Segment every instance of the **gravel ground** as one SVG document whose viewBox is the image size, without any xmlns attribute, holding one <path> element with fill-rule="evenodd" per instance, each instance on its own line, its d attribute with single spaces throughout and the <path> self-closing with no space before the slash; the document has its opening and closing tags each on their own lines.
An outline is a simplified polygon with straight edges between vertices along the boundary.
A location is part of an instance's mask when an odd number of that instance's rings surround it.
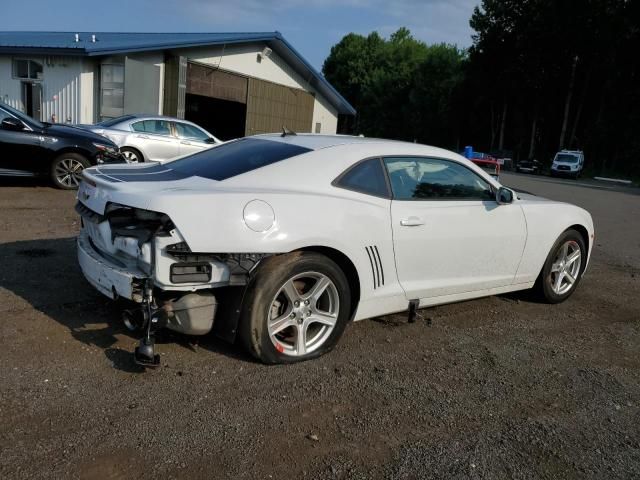
<svg viewBox="0 0 640 480">
<path fill-rule="evenodd" d="M 76 265 L 74 239 L 78 226 L 72 193 L 57 191 L 29 180 L 0 183 L 0 438 L 0 478 L 351 478 L 640 478 L 640 197 L 635 190 L 597 187 L 537 177 L 503 174 L 503 183 L 534 193 L 580 204 L 592 212 L 596 225 L 596 249 L 586 277 L 571 300 L 555 307 L 537 303 L 525 294 L 501 296 L 423 310 L 417 323 L 408 325 L 403 314 L 352 323 L 334 352 L 316 361 L 290 366 L 266 366 L 253 362 L 239 348 L 209 337 L 193 338 L 166 333 L 160 339 L 163 367 L 145 373 L 133 364 L 130 353 L 136 342 L 119 324 L 117 310 L 85 283 Z"/>
</svg>

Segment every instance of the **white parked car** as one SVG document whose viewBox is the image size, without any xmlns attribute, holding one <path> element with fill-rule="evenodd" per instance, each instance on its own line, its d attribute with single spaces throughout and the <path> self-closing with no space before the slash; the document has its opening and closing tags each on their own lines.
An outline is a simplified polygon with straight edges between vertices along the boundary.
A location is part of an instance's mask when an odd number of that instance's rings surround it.
<svg viewBox="0 0 640 480">
<path fill-rule="evenodd" d="M 568 176 L 574 178 L 578 178 L 580 175 L 584 167 L 584 155 L 582 151 L 560 150 L 562 151 L 557 152 L 552 163 L 551 170 L 551 176 Z"/>
<path fill-rule="evenodd" d="M 409 143 L 341 136 L 297 135 L 263 135 L 236 140 L 165 165 L 98 166 L 86 170 L 78 195 L 82 226 L 78 241 L 78 261 L 88 281 L 107 297 L 132 299 L 143 307 L 144 315 L 126 323 L 142 325 L 146 330 L 136 357 L 141 362 L 153 363 L 153 331 L 162 326 L 189 334 L 204 334 L 212 330 L 230 341 L 238 334 L 252 355 L 267 363 L 287 363 L 313 358 L 328 352 L 336 344 L 348 322 L 386 314 L 430 306 L 535 287 L 546 302 L 561 303 L 574 292 L 586 268 L 595 236 L 590 213 L 575 206 L 511 191 L 461 155 L 437 148 Z"/>
<path fill-rule="evenodd" d="M 109 139 L 119 146 L 121 152 L 128 163 L 137 163 L 147 161 L 164 162 L 202 151 L 222 142 L 210 133 L 194 123 L 176 118 L 161 116 L 137 115 L 126 115 L 112 119 L 109 119 L 94 125 L 77 125 L 80 127 L 101 135 Z"/>
</svg>

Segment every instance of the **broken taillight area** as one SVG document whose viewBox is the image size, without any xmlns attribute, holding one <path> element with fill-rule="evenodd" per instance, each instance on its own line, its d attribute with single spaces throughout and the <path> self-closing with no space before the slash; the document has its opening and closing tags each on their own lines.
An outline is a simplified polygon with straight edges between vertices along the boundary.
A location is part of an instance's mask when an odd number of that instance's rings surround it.
<svg viewBox="0 0 640 480">
<path fill-rule="evenodd" d="M 170 218 L 165 214 L 131 207 L 115 203 L 111 203 L 106 206 L 104 217 L 109 223 L 111 230 L 112 237 L 120 236 L 137 238 L 139 244 L 146 243 L 159 233 L 164 232 L 168 232 L 175 228 Z"/>
</svg>

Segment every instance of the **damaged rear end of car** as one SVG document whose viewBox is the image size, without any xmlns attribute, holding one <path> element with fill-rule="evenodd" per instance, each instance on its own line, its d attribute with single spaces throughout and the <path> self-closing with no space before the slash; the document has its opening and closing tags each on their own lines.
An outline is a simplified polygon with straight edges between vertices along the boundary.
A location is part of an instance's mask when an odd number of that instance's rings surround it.
<svg viewBox="0 0 640 480">
<path fill-rule="evenodd" d="M 194 253 L 170 217 L 166 213 L 149 210 L 146 199 L 150 192 L 128 193 L 126 182 L 118 182 L 113 170 L 90 169 L 85 172 L 78 196 L 76 211 L 81 216 L 81 228 L 77 241 L 78 260 L 84 276 L 101 293 L 114 300 L 123 299 L 130 302 L 130 307 L 125 310 L 123 319 L 127 328 L 144 333 L 135 353 L 136 362 L 146 366 L 158 366 L 159 359 L 154 350 L 155 332 L 163 327 L 189 335 L 204 335 L 212 330 L 219 306 L 215 292 L 224 292 L 225 304 L 232 312 L 237 309 L 235 302 L 240 300 L 250 272 L 262 258 L 260 254 Z M 227 322 L 217 324 L 218 335 L 232 341 L 236 332 L 233 317 L 226 314 Z M 153 187 L 162 189 L 162 183 L 154 182 Z M 154 167 L 144 169 L 148 175 Z"/>
</svg>

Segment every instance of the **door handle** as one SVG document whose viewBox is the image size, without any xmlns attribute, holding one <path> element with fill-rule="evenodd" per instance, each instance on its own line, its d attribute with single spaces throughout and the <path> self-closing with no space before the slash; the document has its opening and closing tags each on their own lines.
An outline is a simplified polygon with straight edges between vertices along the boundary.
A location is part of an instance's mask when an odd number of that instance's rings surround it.
<svg viewBox="0 0 640 480">
<path fill-rule="evenodd" d="M 150 138 L 146 135 L 136 135 L 137 138 L 146 139 Z"/>
<path fill-rule="evenodd" d="M 414 216 L 410 216 L 410 217 L 400 220 L 400 225 L 403 226 L 409 226 L 407 227 L 416 226 L 421 226 L 425 224 L 423 220 L 418 217 Z"/>
</svg>

